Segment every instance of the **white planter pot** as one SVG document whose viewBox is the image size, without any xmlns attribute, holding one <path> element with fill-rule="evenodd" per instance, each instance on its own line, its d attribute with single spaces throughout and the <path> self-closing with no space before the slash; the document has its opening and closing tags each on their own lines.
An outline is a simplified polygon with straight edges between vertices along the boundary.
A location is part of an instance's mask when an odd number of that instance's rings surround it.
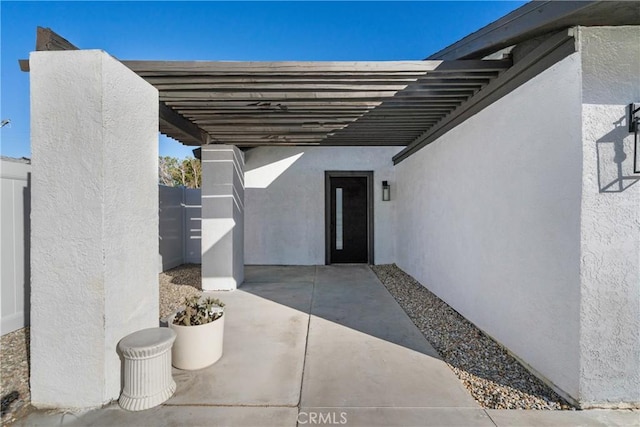
<svg viewBox="0 0 640 427">
<path fill-rule="evenodd" d="M 224 320 L 226 316 L 223 314 L 220 318 L 213 322 L 203 325 L 189 326 L 175 325 L 173 322 L 175 315 L 171 316 L 168 321 L 170 328 L 176 332 L 176 339 L 172 348 L 172 363 L 175 368 L 186 370 L 195 370 L 204 368 L 211 365 L 220 359 L 223 353 Z"/>
</svg>

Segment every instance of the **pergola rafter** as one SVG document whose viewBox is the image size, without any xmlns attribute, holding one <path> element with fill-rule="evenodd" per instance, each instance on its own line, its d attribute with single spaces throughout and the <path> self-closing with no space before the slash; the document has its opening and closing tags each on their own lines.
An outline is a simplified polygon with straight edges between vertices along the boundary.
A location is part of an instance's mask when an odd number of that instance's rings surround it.
<svg viewBox="0 0 640 427">
<path fill-rule="evenodd" d="M 422 61 L 358 62 L 307 62 L 139 61 L 120 61 L 158 89 L 160 98 L 159 115 L 161 132 L 187 145 L 231 144 L 243 147 L 266 145 L 393 145 L 406 147 L 392 159 L 397 164 L 575 50 L 575 41 L 570 27 L 576 25 L 635 25 L 638 21 L 637 7 L 588 1 L 586 5 L 543 2 L 526 6 Z M 36 50 L 69 50 L 78 48 L 49 29 L 38 28 Z M 480 59 L 505 47 L 530 39 L 534 35 L 539 38 L 539 45 L 526 45 L 515 64 L 509 59 Z M 29 60 L 20 60 L 21 69 L 29 71 Z M 537 20 L 530 21 L 529 17 L 534 11 Z"/>
<path fill-rule="evenodd" d="M 470 60 L 303 62 L 148 61 L 120 61 L 159 90 L 159 131 L 187 145 L 230 144 L 246 148 L 264 145 L 316 145 L 335 146 L 382 145 L 405 146 L 412 151 L 431 130 L 440 127 L 507 70 L 512 66 L 511 60 Z M 75 46 L 49 29 L 38 28 L 36 50 L 74 50 Z M 28 61 L 20 61 L 21 69 L 29 71 Z"/>
<path fill-rule="evenodd" d="M 161 101 L 169 108 L 208 134 L 215 142 L 232 144 L 242 147 L 265 145 L 407 145 L 466 101 L 511 65 L 509 60 L 470 60 L 462 61 L 322 62 L 209 62 L 187 61 L 123 61 L 123 63 L 158 89 Z M 201 145 L 194 141 L 186 140 L 172 129 L 166 129 L 166 134 L 190 145 Z"/>
</svg>

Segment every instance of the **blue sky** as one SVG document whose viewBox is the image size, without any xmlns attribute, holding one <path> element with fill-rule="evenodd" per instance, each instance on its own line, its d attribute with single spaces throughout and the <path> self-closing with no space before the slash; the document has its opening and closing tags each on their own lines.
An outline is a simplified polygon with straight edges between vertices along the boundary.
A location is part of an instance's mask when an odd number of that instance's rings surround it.
<svg viewBox="0 0 640 427">
<path fill-rule="evenodd" d="M 29 129 L 29 75 L 19 71 L 17 59 L 26 59 L 35 46 L 36 26 L 48 27 L 83 49 L 102 49 L 120 59 L 197 60 L 415 60 L 422 59 L 498 18 L 525 3 L 508 1 L 488 2 L 442 1 L 406 2 L 159 2 L 19 2 L 1 0 L 0 5 L 1 29 L 0 119 L 11 119 L 11 124 L 0 130 L 0 153 L 13 157 L 30 156 Z M 181 157 L 191 155 L 191 149 L 165 137 L 160 137 L 160 154 Z"/>
</svg>

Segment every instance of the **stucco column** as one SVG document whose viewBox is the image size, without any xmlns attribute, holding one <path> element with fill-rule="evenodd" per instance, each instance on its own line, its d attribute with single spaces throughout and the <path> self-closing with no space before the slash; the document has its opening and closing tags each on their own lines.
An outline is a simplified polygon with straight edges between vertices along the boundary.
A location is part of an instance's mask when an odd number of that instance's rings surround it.
<svg viewBox="0 0 640 427">
<path fill-rule="evenodd" d="M 98 406 L 118 398 L 121 387 L 121 362 L 116 350 L 118 341 L 133 331 L 158 325 L 158 195 L 157 172 L 158 140 L 158 91 L 104 51 L 89 51 L 35 52 L 30 55 L 32 172 L 31 253 L 31 400 L 36 407 L 78 408 Z"/>
<path fill-rule="evenodd" d="M 237 147 L 224 145 L 202 146 L 202 286 L 204 290 L 232 290 L 241 285 L 244 279 L 244 155 Z"/>
<path fill-rule="evenodd" d="M 580 266 L 580 402 L 583 407 L 638 407 L 640 400 L 640 192 L 639 176 L 633 173 L 634 135 L 628 131 L 628 103 L 640 101 L 640 86 L 637 79 L 640 74 L 640 26 L 623 27 L 580 27 L 579 35 L 582 70 L 582 168 Z"/>
</svg>

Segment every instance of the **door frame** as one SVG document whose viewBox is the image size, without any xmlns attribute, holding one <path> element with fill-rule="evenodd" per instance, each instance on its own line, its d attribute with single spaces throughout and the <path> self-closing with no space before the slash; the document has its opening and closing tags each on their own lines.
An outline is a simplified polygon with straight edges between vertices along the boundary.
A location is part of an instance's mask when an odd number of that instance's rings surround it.
<svg viewBox="0 0 640 427">
<path fill-rule="evenodd" d="M 330 249 L 331 236 L 331 177 L 365 177 L 367 181 L 367 233 L 368 239 L 367 246 L 368 250 L 367 259 L 367 265 L 374 265 L 374 202 L 373 197 L 374 195 L 373 188 L 374 171 L 325 171 L 325 265 L 331 265 L 331 247 Z"/>
</svg>

